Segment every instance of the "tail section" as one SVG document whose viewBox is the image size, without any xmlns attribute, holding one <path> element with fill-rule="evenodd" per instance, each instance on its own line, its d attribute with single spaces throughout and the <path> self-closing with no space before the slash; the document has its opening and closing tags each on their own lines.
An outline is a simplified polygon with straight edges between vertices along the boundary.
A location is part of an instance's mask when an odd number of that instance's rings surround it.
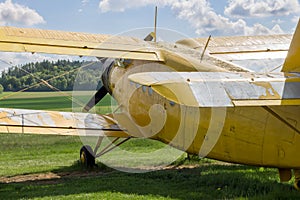
<svg viewBox="0 0 300 200">
<path fill-rule="evenodd" d="M 285 60 L 282 70 L 282 72 L 300 72 L 300 19 L 299 21 L 290 46 L 289 51 Z"/>
</svg>

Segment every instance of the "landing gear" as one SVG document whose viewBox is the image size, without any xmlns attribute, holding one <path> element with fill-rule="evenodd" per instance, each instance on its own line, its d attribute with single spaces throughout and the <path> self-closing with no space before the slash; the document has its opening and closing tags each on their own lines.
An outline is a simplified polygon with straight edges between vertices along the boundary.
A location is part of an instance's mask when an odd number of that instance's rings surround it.
<svg viewBox="0 0 300 200">
<path fill-rule="evenodd" d="M 290 169 L 279 168 L 278 170 L 279 172 L 280 182 L 287 182 L 291 180 L 292 176 L 292 170 Z"/>
<path fill-rule="evenodd" d="M 128 137 L 123 139 L 123 140 L 118 142 L 118 140 L 121 138 L 119 137 L 116 138 L 112 141 L 98 153 L 97 153 L 99 149 L 103 139 L 103 137 L 99 137 L 99 138 L 94 150 L 88 145 L 84 145 L 80 150 L 80 162 L 84 167 L 91 168 L 95 166 L 97 166 L 95 162 L 95 158 L 97 158 L 107 153 L 108 153 L 117 147 L 121 145 L 131 139 L 133 137 Z"/>
<path fill-rule="evenodd" d="M 279 173 L 280 181 L 283 182 L 287 182 L 291 180 L 292 176 L 292 170 L 290 169 L 280 169 L 279 167 L 278 171 L 279 169 Z M 300 192 L 300 169 L 293 169 L 294 173 L 295 181 L 294 180 L 294 185 L 295 189 L 299 190 Z"/>
<path fill-rule="evenodd" d="M 300 169 L 294 169 L 294 174 L 295 178 L 294 187 L 298 190 L 300 190 Z"/>
<path fill-rule="evenodd" d="M 80 150 L 80 161 L 82 165 L 88 168 L 94 167 L 95 165 L 95 158 L 94 153 L 92 149 L 89 145 L 87 145 L 83 146 Z"/>
</svg>

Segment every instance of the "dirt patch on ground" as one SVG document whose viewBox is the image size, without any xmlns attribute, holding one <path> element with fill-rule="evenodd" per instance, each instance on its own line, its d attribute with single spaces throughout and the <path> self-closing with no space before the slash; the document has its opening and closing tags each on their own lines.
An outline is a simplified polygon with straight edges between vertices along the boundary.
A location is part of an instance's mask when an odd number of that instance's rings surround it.
<svg viewBox="0 0 300 200">
<path fill-rule="evenodd" d="M 41 173 L 24 175 L 20 175 L 9 177 L 0 177 L 0 183 L 17 183 L 28 182 L 41 181 L 49 183 L 56 183 L 60 180 L 64 178 L 74 178 L 79 177 L 77 178 L 84 177 L 92 177 L 99 176 L 104 174 L 104 172 L 93 172 L 95 171 L 90 172 L 78 171 L 74 171 L 76 172 L 71 172 L 55 173 L 51 172 L 45 173 Z"/>
<path fill-rule="evenodd" d="M 66 178 L 71 178 L 92 177 L 99 176 L 107 174 L 112 172 L 114 171 L 101 171 L 97 170 L 95 171 L 79 171 L 67 172 L 63 172 L 53 173 L 55 172 L 40 173 L 24 175 L 20 175 L 8 177 L 0 177 L 0 183 L 14 183 L 35 182 L 47 184 L 55 184 Z M 160 167 L 152 167 L 154 168 L 143 167 L 139 168 L 139 170 L 146 171 L 167 170 L 189 169 L 193 169 L 199 167 L 207 165 L 236 165 L 234 164 L 228 163 L 217 161 L 218 162 L 204 164 L 182 165 L 177 166 L 175 165 Z M 128 170 L 123 170 L 126 171 L 130 171 Z"/>
</svg>

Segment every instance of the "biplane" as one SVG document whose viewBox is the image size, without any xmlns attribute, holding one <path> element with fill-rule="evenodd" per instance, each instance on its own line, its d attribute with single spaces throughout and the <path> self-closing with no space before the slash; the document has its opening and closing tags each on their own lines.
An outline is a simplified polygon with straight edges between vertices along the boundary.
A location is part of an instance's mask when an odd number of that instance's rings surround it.
<svg viewBox="0 0 300 200">
<path fill-rule="evenodd" d="M 151 33 L 144 39 L 129 37 L 23 28 L 9 27 L 0 27 L 0 50 L 7 52 L 22 52 L 90 56 L 98 58 L 105 63 L 101 80 L 103 85 L 82 108 L 82 112 L 34 111 L 19 109 L 0 109 L 0 133 L 56 134 L 63 135 L 81 135 L 99 137 L 94 147 L 84 145 L 80 151 L 80 160 L 87 165 L 93 165 L 96 157 L 103 155 L 113 148 L 133 138 L 147 138 L 163 142 L 188 153 L 223 161 L 248 165 L 271 167 L 278 168 L 281 181 L 290 181 L 294 170 L 296 188 L 300 189 L 300 161 L 297 157 L 300 147 L 300 24 L 293 35 L 240 36 L 185 39 L 172 43 L 156 41 L 156 32 Z M 231 60 L 245 60 L 253 58 L 272 58 L 280 55 L 286 57 L 280 72 L 255 72 L 233 62 Z M 115 111 L 106 115 L 92 114 L 88 112 L 107 94 L 111 95 L 118 105 Z M 116 137 L 114 144 L 99 152 L 99 148 L 103 137 Z"/>
</svg>

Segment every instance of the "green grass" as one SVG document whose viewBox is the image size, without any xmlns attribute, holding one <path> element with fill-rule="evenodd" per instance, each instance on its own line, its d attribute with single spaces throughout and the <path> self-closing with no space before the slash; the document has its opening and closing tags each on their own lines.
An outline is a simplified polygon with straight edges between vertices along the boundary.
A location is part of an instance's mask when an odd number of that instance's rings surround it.
<svg viewBox="0 0 300 200">
<path fill-rule="evenodd" d="M 12 108 L 25 109 L 46 110 L 48 109 L 53 110 L 65 110 L 70 111 L 72 108 L 72 101 L 62 94 L 54 92 L 32 92 L 14 93 L 10 92 L 9 94 L 8 92 L 0 95 L 0 107 L 3 108 Z M 67 95 L 72 95 L 69 91 Z"/>
<path fill-rule="evenodd" d="M 51 171 L 63 167 L 72 166 L 77 159 L 78 161 L 79 154 L 79 150 L 82 145 L 78 137 L 62 136 L 53 136 L 33 135 L 11 134 L 0 134 L 1 141 L 0 152 L 0 176 L 12 176 L 24 174 L 37 173 Z"/>
<path fill-rule="evenodd" d="M 0 94 L 0 107 L 3 108 L 31 109 L 38 110 L 47 110 L 70 111 L 81 111 L 83 107 L 90 99 L 93 92 L 78 92 L 72 98 L 72 92 L 65 92 L 61 93 L 57 92 L 24 92 L 20 93 L 6 92 L 2 93 L 4 94 Z M 108 95 L 103 98 L 101 102 L 101 106 L 96 106 L 95 112 L 102 113 L 107 113 L 111 111 L 110 107 L 111 99 L 109 95 Z M 72 100 L 77 103 L 72 104 Z"/>
<path fill-rule="evenodd" d="M 14 176 L 18 174 L 27 174 L 52 172 L 62 177 L 48 180 L 43 180 L 25 181 L 17 183 L 0 183 L 0 199 L 104 199 L 180 199 L 184 200 L 197 199 L 296 199 L 300 197 L 299 192 L 295 191 L 290 183 L 284 184 L 278 182 L 277 173 L 276 169 L 270 169 L 236 165 L 226 165 L 215 163 L 209 163 L 201 161 L 197 161 L 198 166 L 193 168 L 173 169 L 168 169 L 139 174 L 126 173 L 104 168 L 97 168 L 91 171 L 86 171 L 80 168 L 76 161 L 78 157 L 78 152 L 73 150 L 80 146 L 80 141 L 72 137 L 66 137 L 19 135 L 0 135 L 0 139 L 4 142 L 1 148 L 1 176 Z M 83 177 L 68 175 L 79 171 Z"/>
<path fill-rule="evenodd" d="M 193 166 L 192 168 L 168 169 L 137 174 L 122 172 L 103 166 L 98 159 L 99 168 L 87 171 L 78 164 L 79 152 L 82 143 L 79 137 L 9 134 L 0 134 L 0 194 L 0 199 L 126 199 L 175 199 L 179 200 L 200 199 L 300 199 L 300 193 L 293 189 L 292 182 L 286 183 L 279 183 L 277 169 L 272 169 L 238 165 L 229 165 L 205 159 L 201 160 L 193 157 L 191 161 L 185 160 L 185 156 L 181 156 L 173 165 L 184 165 Z M 72 102 L 56 93 L 22 93 L 22 95 L 13 96 L 4 100 L 0 100 L 0 107 L 7 107 L 30 108 L 57 110 L 71 110 Z M 118 152 L 124 150 L 139 154 L 153 152 L 166 146 L 158 142 L 145 140 L 133 140 L 125 144 L 119 151 L 113 152 L 102 159 L 112 158 L 114 165 L 131 164 L 135 166 L 135 161 L 140 161 L 138 157 L 126 157 Z M 5 178 L 15 178 L 21 175 L 33 176 L 37 174 L 44 174 L 51 172 L 61 178 L 54 177 L 46 180 L 18 180 L 21 182 L 1 182 Z M 145 158 L 144 165 L 157 161 L 154 165 L 160 165 L 161 161 L 165 160 L 173 154 L 177 155 L 178 151 L 166 148 L 163 153 Z M 104 106 L 110 102 L 109 98 L 104 101 Z M 35 103 L 31 100 L 35 98 Z"/>
</svg>

